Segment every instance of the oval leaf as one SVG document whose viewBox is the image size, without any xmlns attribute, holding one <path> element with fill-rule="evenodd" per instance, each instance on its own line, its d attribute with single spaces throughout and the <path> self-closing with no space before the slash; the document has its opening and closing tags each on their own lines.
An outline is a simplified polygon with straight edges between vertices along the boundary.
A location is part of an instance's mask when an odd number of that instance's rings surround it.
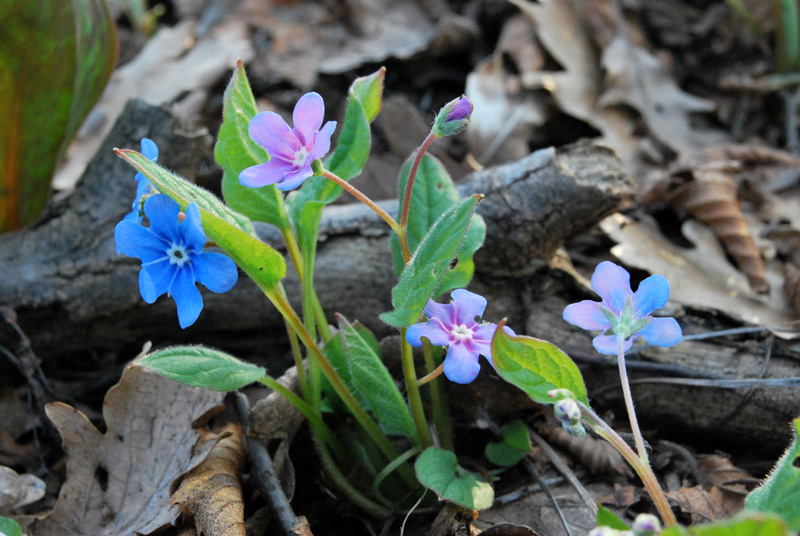
<svg viewBox="0 0 800 536">
<path fill-rule="evenodd" d="M 111 19 L 105 0 L 68 0 L 37 2 L 26 0 L 3 0 L 0 5 L 0 108 L 3 112 L 0 116 L 0 231 L 13 229 L 31 222 L 37 217 L 49 194 L 53 171 L 58 160 L 105 86 L 116 62 L 118 48 L 115 22 Z"/>
<path fill-rule="evenodd" d="M 675 526 L 664 529 L 659 536 L 788 536 L 792 535 L 796 536 L 796 532 L 790 532 L 780 519 L 752 513 L 744 513 L 731 518 L 706 524 L 689 527 Z"/>
<path fill-rule="evenodd" d="M 588 406 L 589 402 L 585 385 L 579 370 L 573 361 L 561 350 L 549 342 L 525 336 L 511 336 L 498 326 L 492 342 L 492 355 L 495 368 L 502 378 L 523 390 L 533 400 L 542 404 L 551 404 L 555 401 L 547 395 L 552 389 L 566 389 L 572 392 L 578 400 Z"/>
<path fill-rule="evenodd" d="M 147 355 L 135 361 L 134 365 L 148 368 L 164 377 L 183 384 L 223 392 L 234 391 L 257 381 L 267 373 L 264 368 L 242 361 L 224 352 L 200 346 L 184 346 L 164 349 Z"/>
<path fill-rule="evenodd" d="M 415 470 L 417 478 L 422 485 L 434 491 L 438 496 L 440 500 L 447 500 L 465 508 L 476 510 L 483 510 L 488 508 L 493 504 L 494 492 L 490 484 L 478 480 L 475 475 L 459 466 L 456 457 L 453 452 L 433 447 L 429 447 L 420 455 L 415 464 Z"/>
<path fill-rule="evenodd" d="M 392 290 L 392 300 L 395 310 L 380 315 L 381 319 L 388 324 L 397 327 L 406 327 L 417 322 L 427 302 L 437 290 L 449 267 L 461 246 L 480 196 L 474 196 L 460 200 L 442 215 L 425 236 L 411 260 L 402 272 L 399 283 Z"/>
</svg>

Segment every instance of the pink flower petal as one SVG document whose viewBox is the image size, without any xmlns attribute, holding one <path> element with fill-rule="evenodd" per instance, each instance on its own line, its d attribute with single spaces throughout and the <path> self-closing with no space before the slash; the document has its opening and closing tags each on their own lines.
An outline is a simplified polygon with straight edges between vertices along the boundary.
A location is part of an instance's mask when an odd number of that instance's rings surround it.
<svg viewBox="0 0 800 536">
<path fill-rule="evenodd" d="M 611 326 L 608 320 L 602 312 L 600 308 L 600 303 L 589 300 L 585 300 L 577 303 L 568 305 L 565 309 L 562 315 L 567 322 L 582 329 L 589 330 L 608 330 Z"/>
<path fill-rule="evenodd" d="M 319 130 L 323 120 L 324 114 L 324 102 L 321 96 L 317 92 L 312 92 L 304 95 L 300 98 L 295 106 L 293 113 L 294 133 L 297 137 L 302 145 L 310 149 L 309 144 L 314 144 L 314 133 Z"/>
<path fill-rule="evenodd" d="M 451 345 L 445 358 L 444 363 L 444 373 L 447 378 L 455 383 L 464 384 L 472 382 L 477 376 L 480 370 L 479 358 L 477 354 L 472 353 L 462 345 Z"/>
<path fill-rule="evenodd" d="M 591 280 L 591 286 L 613 313 L 618 314 L 622 311 L 627 297 L 633 295 L 630 285 L 630 274 L 623 268 L 609 261 L 604 261 L 597 266 Z"/>
<path fill-rule="evenodd" d="M 251 138 L 257 143 L 265 148 L 273 159 L 277 152 L 285 155 L 290 153 L 293 155 L 296 150 L 300 149 L 299 142 L 292 133 L 291 129 L 281 116 L 274 112 L 267 112 L 258 113 L 249 123 L 248 131 Z"/>
</svg>

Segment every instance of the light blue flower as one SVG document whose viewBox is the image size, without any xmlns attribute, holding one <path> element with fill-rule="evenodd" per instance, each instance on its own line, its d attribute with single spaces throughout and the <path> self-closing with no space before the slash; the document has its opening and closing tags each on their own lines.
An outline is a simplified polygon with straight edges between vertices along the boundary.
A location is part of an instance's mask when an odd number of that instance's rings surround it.
<svg viewBox="0 0 800 536">
<path fill-rule="evenodd" d="M 180 327 L 185 329 L 196 321 L 203 307 L 202 297 L 195 285 L 199 282 L 213 292 L 220 293 L 230 290 L 237 281 L 238 273 L 235 263 L 228 257 L 219 253 L 202 251 L 207 239 L 202 228 L 200 213 L 196 204 L 192 203 L 187 207 L 185 220 L 179 224 L 179 205 L 165 194 L 158 194 L 145 199 L 144 212 L 150 222 L 150 227 L 146 228 L 130 220 L 124 220 L 115 227 L 115 238 L 118 250 L 123 254 L 141 259 L 142 267 L 139 278 L 140 293 L 145 302 L 154 303 L 159 296 L 168 293 L 176 303 Z"/>
<path fill-rule="evenodd" d="M 592 288 L 602 298 L 602 302 L 587 300 L 566 306 L 562 317 L 571 324 L 587 330 L 600 330 L 604 332 L 593 339 L 593 346 L 602 354 L 617 355 L 617 336 L 622 337 L 624 341 L 624 350 L 629 350 L 636 338 L 641 337 L 651 344 L 662 347 L 676 345 L 682 339 L 682 330 L 674 318 L 652 318 L 652 313 L 666 304 L 669 296 L 669 284 L 663 276 L 653 275 L 642 281 L 635 294 L 630 287 L 630 275 L 626 270 L 611 262 L 605 261 L 598 265 L 593 275 L 591 283 Z"/>
<path fill-rule="evenodd" d="M 297 102 L 293 112 L 294 129 L 290 127 L 279 114 L 272 112 L 263 112 L 256 115 L 249 124 L 248 130 L 251 139 L 266 149 L 270 156 L 268 162 L 247 168 L 240 173 L 239 180 L 243 186 L 256 188 L 275 183 L 277 189 L 287 191 L 297 188 L 309 177 L 313 175 L 311 165 L 313 161 L 321 158 L 327 154 L 330 148 L 331 138 L 336 126 L 336 121 L 329 121 L 322 127 L 324 115 L 324 101 L 319 94 L 312 92 L 302 96 Z"/>
<path fill-rule="evenodd" d="M 132 206 L 133 210 L 123 218 L 127 221 L 133 221 L 134 223 L 141 224 L 143 219 L 143 214 L 141 204 L 142 197 L 150 194 L 154 192 L 148 179 L 142 173 L 137 172 L 135 176 L 137 183 L 137 187 L 136 196 Z M 158 147 L 153 141 L 147 138 L 142 138 L 141 143 L 141 154 L 155 163 L 158 158 Z"/>
<path fill-rule="evenodd" d="M 480 323 L 476 320 L 481 317 L 487 304 L 486 298 L 464 289 L 458 289 L 451 292 L 452 304 L 442 304 L 429 300 L 424 310 L 425 315 L 429 318 L 428 322 L 415 324 L 409 327 L 406 333 L 406 340 L 414 347 L 422 346 L 422 337 L 427 338 L 432 345 L 448 346 L 448 352 L 445 358 L 443 372 L 448 379 L 456 383 L 464 384 L 472 382 L 477 376 L 480 370 L 479 356 L 483 354 L 492 364 L 491 341 L 497 328 L 496 324 Z M 509 327 L 503 327 L 508 334 L 515 335 Z"/>
</svg>

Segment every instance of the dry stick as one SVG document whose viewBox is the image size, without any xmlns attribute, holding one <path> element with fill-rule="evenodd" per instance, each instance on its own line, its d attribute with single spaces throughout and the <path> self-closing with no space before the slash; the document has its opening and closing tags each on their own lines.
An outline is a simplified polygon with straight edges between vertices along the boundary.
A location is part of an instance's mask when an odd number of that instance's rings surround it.
<svg viewBox="0 0 800 536">
<path fill-rule="evenodd" d="M 526 457 L 524 460 L 524 464 L 526 469 L 540 486 L 547 497 L 553 505 L 556 512 L 568 536 L 573 536 L 567 521 L 558 503 L 540 474 L 530 459 Z"/>
<path fill-rule="evenodd" d="M 245 433 L 248 448 L 256 470 L 255 475 L 260 488 L 272 506 L 278 520 L 287 536 L 313 536 L 305 518 L 301 520 L 295 515 L 281 486 L 272 461 L 265 445 L 261 442 L 253 438 L 249 434 Z M 237 414 L 243 429 L 247 430 L 250 408 L 246 397 L 240 392 L 235 392 L 234 397 Z"/>
<path fill-rule="evenodd" d="M 597 505 L 588 492 L 574 473 L 548 443 L 539 434 L 529 427 L 527 427 L 530 436 L 556 468 L 573 487 L 589 509 L 596 515 L 597 513 Z"/>
</svg>

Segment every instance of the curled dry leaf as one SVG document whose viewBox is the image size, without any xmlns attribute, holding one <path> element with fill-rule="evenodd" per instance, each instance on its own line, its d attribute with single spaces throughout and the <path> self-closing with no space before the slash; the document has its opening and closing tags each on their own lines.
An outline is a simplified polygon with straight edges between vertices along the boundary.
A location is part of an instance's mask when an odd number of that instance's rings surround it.
<svg viewBox="0 0 800 536">
<path fill-rule="evenodd" d="M 726 492 L 715 486 L 711 487 L 710 491 L 707 491 L 698 485 L 698 486 L 680 488 L 666 493 L 667 498 L 678 505 L 683 512 L 690 514 L 693 524 L 707 522 L 720 519 L 726 519 L 736 514 L 743 507 L 741 498 L 731 497 L 732 494 Z"/>
<path fill-rule="evenodd" d="M 0 466 L 0 513 L 4 513 L 11 510 L 36 502 L 44 496 L 46 488 L 45 483 L 39 478 L 31 474 L 19 474 L 11 468 L 4 466 Z"/>
<path fill-rule="evenodd" d="M 110 389 L 104 400 L 103 414 L 107 430 L 101 434 L 81 411 L 62 403 L 49 404 L 46 409 L 48 416 L 58 429 L 67 455 L 67 479 L 60 491 L 55 507 L 49 516 L 32 524 L 30 532 L 38 536 L 62 536 L 66 534 L 90 534 L 96 536 L 128 536 L 138 533 L 147 534 L 174 522 L 180 512 L 169 504 L 170 486 L 179 478 L 198 464 L 213 446 L 213 442 L 206 442 L 194 449 L 201 435 L 191 427 L 194 420 L 222 401 L 224 394 L 173 382 L 141 367 L 127 367 L 119 383 Z"/>
<path fill-rule="evenodd" d="M 241 428 L 236 425 L 227 425 L 219 436 L 224 436 L 214 447 L 203 462 L 185 476 L 179 488 L 172 497 L 172 503 L 179 505 L 182 515 L 194 515 L 197 532 L 209 536 L 245 536 L 244 509 L 241 487 L 238 476 L 243 467 L 245 455 Z"/>
<path fill-rule="evenodd" d="M 594 474 L 615 474 L 629 477 L 633 477 L 633 472 L 617 450 L 611 444 L 604 440 L 595 438 L 588 435 L 581 439 L 575 437 L 566 432 L 562 427 L 556 427 L 545 433 L 548 441 L 566 450 L 577 459 Z"/>
<path fill-rule="evenodd" d="M 757 292 L 766 294 L 769 290 L 764 262 L 752 236 L 741 209 L 733 173 L 741 170 L 742 165 L 738 160 L 722 159 L 726 155 L 718 150 L 703 150 L 684 157 L 661 179 L 656 182 L 643 196 L 644 202 L 664 201 L 709 225 L 735 261 L 739 269 L 746 275 L 751 288 Z"/>
</svg>

